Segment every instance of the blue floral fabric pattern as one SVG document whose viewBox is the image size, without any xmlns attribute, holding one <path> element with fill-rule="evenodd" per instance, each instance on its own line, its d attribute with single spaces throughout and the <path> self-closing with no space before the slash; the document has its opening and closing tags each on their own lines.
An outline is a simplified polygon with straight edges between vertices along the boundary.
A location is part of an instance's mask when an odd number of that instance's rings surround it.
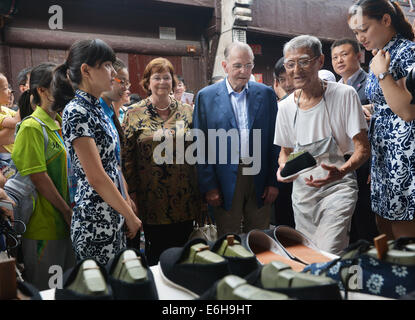
<svg viewBox="0 0 415 320">
<path fill-rule="evenodd" d="M 75 98 L 67 104 L 63 112 L 63 125 L 62 129 L 64 141 L 70 157 L 74 177 L 77 182 L 74 201 L 73 215 L 71 225 L 71 238 L 77 259 L 93 258 L 105 266 L 122 248 L 126 247 L 126 238 L 123 227 L 125 219 L 102 199 L 89 183 L 72 144 L 74 140 L 80 137 L 89 137 L 94 139 L 105 171 L 121 191 L 119 178 L 120 164 L 117 159 L 116 149 L 117 133 L 112 127 L 98 100 L 89 94 L 77 89 Z"/>
<path fill-rule="evenodd" d="M 369 134 L 372 152 L 371 169 L 371 194 L 372 210 L 383 218 L 391 220 L 413 220 L 415 209 L 415 121 L 406 122 L 396 115 L 388 106 L 377 78 L 371 70 L 368 76 L 366 84 L 366 95 L 374 107 L 374 113 L 372 117 Z M 408 72 L 415 63 L 415 43 L 407 40 L 398 34 L 385 46 L 384 50 L 389 52 L 391 56 L 390 71 L 394 79 L 398 80 L 407 76 Z"/>
<path fill-rule="evenodd" d="M 352 291 L 374 295 L 398 299 L 403 296 L 412 292 L 415 290 L 415 266 L 400 265 L 378 260 L 366 254 L 362 254 L 359 258 L 355 259 L 335 260 L 325 263 L 317 263 L 308 265 L 302 272 L 318 275 L 324 274 L 329 277 L 338 281 L 341 290 L 346 289 Z M 343 273 L 351 278 L 346 282 L 342 281 L 341 273 L 345 269 Z"/>
</svg>

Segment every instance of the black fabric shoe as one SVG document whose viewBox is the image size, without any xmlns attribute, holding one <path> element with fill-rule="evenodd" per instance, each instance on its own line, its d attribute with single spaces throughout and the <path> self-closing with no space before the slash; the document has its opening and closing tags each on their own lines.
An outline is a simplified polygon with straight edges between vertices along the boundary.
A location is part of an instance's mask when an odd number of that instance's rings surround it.
<svg viewBox="0 0 415 320">
<path fill-rule="evenodd" d="M 17 284 L 17 291 L 18 289 L 17 298 L 20 300 L 42 300 L 42 298 L 38 289 L 31 284 L 26 281 L 19 281 L 18 279 Z"/>
<path fill-rule="evenodd" d="M 215 243 L 211 245 L 211 251 L 212 251 L 224 257 L 229 263 L 230 273 L 243 278 L 258 268 L 259 264 L 254 254 L 241 245 L 241 239 L 238 235 L 234 234 L 226 234 L 218 239 Z"/>
<path fill-rule="evenodd" d="M 328 277 L 295 272 L 291 267 L 281 262 L 274 261 L 253 272 L 245 278 L 248 283 L 259 288 L 272 291 L 286 295 L 292 298 L 303 300 L 341 300 L 340 288 L 338 282 Z"/>
<path fill-rule="evenodd" d="M 55 289 L 55 300 L 113 300 L 113 295 L 111 286 L 108 283 L 108 275 L 105 268 L 95 260 L 90 258 L 81 260 L 74 268 L 72 268 L 66 271 L 64 275 L 64 280 L 63 289 Z"/>
<path fill-rule="evenodd" d="M 161 254 L 159 262 L 160 268 L 160 274 L 163 280 L 172 286 L 184 291 L 196 298 L 207 290 L 217 281 L 230 273 L 228 260 L 210 251 L 205 239 L 191 239 L 184 247 L 176 247 L 167 249 Z"/>
<path fill-rule="evenodd" d="M 301 151 L 303 152 L 294 153 L 290 154 L 286 163 L 284 167 L 280 173 L 284 179 L 288 179 L 311 170 L 315 168 L 317 165 L 315 158 L 307 151 Z"/>
<path fill-rule="evenodd" d="M 109 282 L 113 290 L 113 295 L 116 300 L 158 300 L 158 295 L 154 279 L 153 274 L 148 266 L 145 256 L 139 251 L 133 248 L 125 248 L 118 253 L 107 265 L 107 269 L 109 276 Z"/>
<path fill-rule="evenodd" d="M 200 296 L 198 300 L 291 300 L 288 296 L 284 294 L 262 289 L 249 284 L 246 280 L 235 275 L 228 275 L 215 283 L 213 286 L 202 295 Z"/>
</svg>

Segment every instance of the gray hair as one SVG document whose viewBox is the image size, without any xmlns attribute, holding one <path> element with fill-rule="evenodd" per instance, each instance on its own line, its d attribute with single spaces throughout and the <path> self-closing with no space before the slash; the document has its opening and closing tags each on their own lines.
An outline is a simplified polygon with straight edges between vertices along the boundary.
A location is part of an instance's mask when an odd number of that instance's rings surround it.
<svg viewBox="0 0 415 320">
<path fill-rule="evenodd" d="M 228 61 L 229 56 L 232 51 L 232 50 L 237 49 L 237 50 L 244 51 L 248 52 L 252 59 L 252 61 L 254 60 L 254 56 L 253 52 L 251 48 L 248 44 L 242 42 L 236 41 L 231 43 L 225 48 L 224 53 L 225 60 Z"/>
<path fill-rule="evenodd" d="M 320 41 L 317 37 L 309 35 L 302 35 L 296 37 L 292 39 L 284 45 L 283 52 L 284 56 L 288 51 L 302 48 L 306 48 L 311 49 L 312 53 L 313 51 L 314 56 L 321 56 L 322 52 L 322 45 Z"/>
</svg>

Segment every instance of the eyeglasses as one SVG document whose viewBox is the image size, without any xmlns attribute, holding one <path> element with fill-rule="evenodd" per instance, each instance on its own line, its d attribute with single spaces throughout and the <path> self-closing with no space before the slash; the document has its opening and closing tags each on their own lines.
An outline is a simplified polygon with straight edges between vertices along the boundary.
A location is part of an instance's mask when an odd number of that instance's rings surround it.
<svg viewBox="0 0 415 320">
<path fill-rule="evenodd" d="M 162 77 L 158 76 L 152 76 L 150 79 L 157 82 L 161 82 L 163 80 L 166 82 L 172 81 L 172 77 L 170 76 L 166 76 Z"/>
<path fill-rule="evenodd" d="M 113 79 L 122 86 L 126 88 L 127 89 L 129 89 L 131 85 L 131 83 L 127 80 L 123 80 L 116 77 Z"/>
<path fill-rule="evenodd" d="M 309 59 L 303 58 L 296 61 L 292 60 L 289 60 L 284 62 L 284 66 L 287 70 L 291 70 L 295 68 L 295 67 L 297 63 L 299 67 L 304 69 L 305 68 L 309 67 L 312 61 L 318 58 L 318 56 Z"/>
<path fill-rule="evenodd" d="M 234 71 L 238 71 L 242 69 L 243 68 L 247 70 L 252 70 L 254 66 L 254 64 L 253 63 L 249 63 L 244 65 L 240 64 L 234 64 L 233 63 L 232 68 Z"/>
</svg>

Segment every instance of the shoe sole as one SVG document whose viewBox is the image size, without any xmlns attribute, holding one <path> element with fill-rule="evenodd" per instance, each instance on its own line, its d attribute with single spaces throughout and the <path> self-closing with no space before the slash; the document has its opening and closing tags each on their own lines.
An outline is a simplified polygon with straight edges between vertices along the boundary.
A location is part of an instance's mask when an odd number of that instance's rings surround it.
<svg viewBox="0 0 415 320">
<path fill-rule="evenodd" d="M 199 298 L 199 295 L 188 289 L 173 282 L 165 276 L 162 270 L 161 266 L 159 266 L 159 272 L 161 277 L 166 283 L 166 284 L 170 285 L 170 286 L 185 292 L 186 293 L 190 295 L 194 298 Z"/>
<path fill-rule="evenodd" d="M 314 166 L 304 169 L 294 174 L 284 177 L 280 176 L 284 179 L 282 180 L 287 180 L 299 175 L 307 172 L 312 170 L 313 169 L 317 167 L 317 165 L 314 165 Z"/>
<path fill-rule="evenodd" d="M 291 255 L 303 262 L 307 265 L 309 264 L 316 263 L 323 263 L 331 261 L 332 259 L 324 255 L 313 249 L 301 244 L 296 244 L 298 245 L 284 246 L 284 247 L 287 252 Z"/>
<path fill-rule="evenodd" d="M 268 264 L 273 261 L 277 261 L 282 262 L 290 266 L 293 270 L 297 272 L 301 272 L 306 266 L 306 265 L 291 259 L 287 258 L 286 258 L 271 251 L 264 251 L 256 254 L 256 256 L 259 262 L 264 265 Z"/>
</svg>

